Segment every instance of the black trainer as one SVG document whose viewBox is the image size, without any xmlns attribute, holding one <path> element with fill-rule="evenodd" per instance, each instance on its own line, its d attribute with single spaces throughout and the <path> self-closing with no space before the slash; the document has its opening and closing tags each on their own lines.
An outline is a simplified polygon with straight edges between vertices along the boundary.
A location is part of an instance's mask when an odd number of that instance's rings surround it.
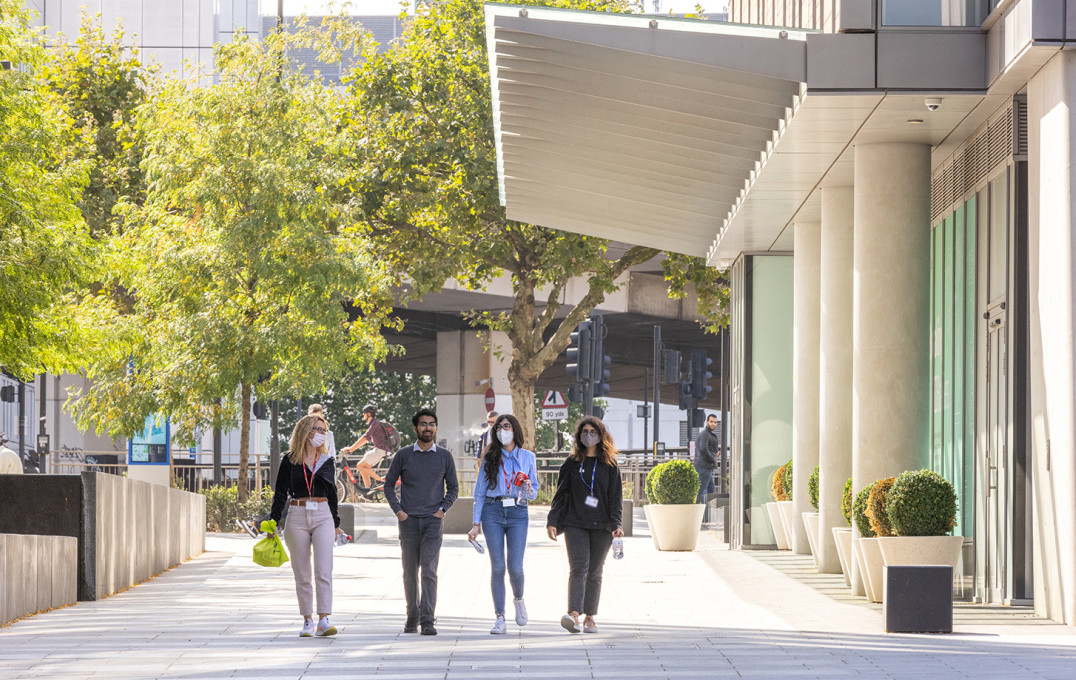
<svg viewBox="0 0 1076 680">
<path fill-rule="evenodd" d="M 418 632 L 418 625 L 416 620 L 412 619 L 406 619 L 405 625 L 403 629 L 403 633 L 409 634 L 413 634 Z"/>
<path fill-rule="evenodd" d="M 428 636 L 433 636 L 437 635 L 437 631 L 433 624 L 434 623 L 423 623 L 421 626 L 421 635 Z"/>
</svg>

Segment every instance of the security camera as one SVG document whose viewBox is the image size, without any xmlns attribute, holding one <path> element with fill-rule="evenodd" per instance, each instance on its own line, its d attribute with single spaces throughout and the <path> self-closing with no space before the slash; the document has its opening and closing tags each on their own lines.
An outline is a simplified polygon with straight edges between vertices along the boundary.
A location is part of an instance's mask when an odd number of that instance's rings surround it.
<svg viewBox="0 0 1076 680">
<path fill-rule="evenodd" d="M 926 107 L 929 111 L 935 111 L 939 109 L 942 103 L 942 98 L 927 98 L 923 101 Z"/>
</svg>

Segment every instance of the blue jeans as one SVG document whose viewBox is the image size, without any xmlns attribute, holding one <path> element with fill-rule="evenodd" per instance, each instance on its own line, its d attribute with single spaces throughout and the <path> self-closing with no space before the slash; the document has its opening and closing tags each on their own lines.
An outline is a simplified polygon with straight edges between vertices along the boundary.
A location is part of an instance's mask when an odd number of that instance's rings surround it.
<svg viewBox="0 0 1076 680">
<path fill-rule="evenodd" d="M 713 475 L 714 469 L 702 468 L 695 467 L 696 471 L 699 477 L 700 482 L 700 486 L 697 498 L 696 503 L 703 503 L 707 494 L 716 492 L 716 487 Z"/>
<path fill-rule="evenodd" d="M 504 616 L 506 591 L 505 585 L 506 561 L 506 546 L 507 548 L 507 571 L 512 588 L 514 598 L 523 598 L 524 582 L 523 561 L 529 522 L 528 507 L 518 506 L 506 508 L 498 501 L 487 499 L 482 511 L 482 530 L 485 535 L 491 564 L 491 588 L 496 615 Z"/>
</svg>

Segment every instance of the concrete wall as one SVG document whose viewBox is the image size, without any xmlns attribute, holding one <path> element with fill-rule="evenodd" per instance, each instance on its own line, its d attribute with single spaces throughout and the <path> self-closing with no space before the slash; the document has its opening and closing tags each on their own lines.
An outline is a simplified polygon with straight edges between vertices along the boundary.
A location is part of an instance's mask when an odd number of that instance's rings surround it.
<svg viewBox="0 0 1076 680">
<path fill-rule="evenodd" d="M 204 551 L 205 499 L 200 495 L 103 473 L 84 473 L 80 475 L 40 475 L 0 476 L 0 497 L 22 511 L 0 514 L 0 533 L 72 537 L 77 539 L 77 587 L 79 600 L 96 600 L 143 581 Z"/>
<path fill-rule="evenodd" d="M 0 534 L 0 625 L 30 614 L 72 604 L 77 601 L 77 539 L 69 536 L 53 536 Z"/>
</svg>

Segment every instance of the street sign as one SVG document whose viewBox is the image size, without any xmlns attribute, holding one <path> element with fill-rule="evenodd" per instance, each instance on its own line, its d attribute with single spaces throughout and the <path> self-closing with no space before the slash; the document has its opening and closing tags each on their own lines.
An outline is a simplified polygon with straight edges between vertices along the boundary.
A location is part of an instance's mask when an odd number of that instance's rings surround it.
<svg viewBox="0 0 1076 680">
<path fill-rule="evenodd" d="M 562 392 L 550 390 L 545 393 L 541 406 L 542 412 L 542 419 L 545 421 L 567 419 L 568 415 L 568 406 Z"/>
<path fill-rule="evenodd" d="M 495 393 L 492 387 L 486 389 L 484 401 L 485 408 L 487 412 L 491 411 L 495 408 L 496 400 Z"/>
</svg>

